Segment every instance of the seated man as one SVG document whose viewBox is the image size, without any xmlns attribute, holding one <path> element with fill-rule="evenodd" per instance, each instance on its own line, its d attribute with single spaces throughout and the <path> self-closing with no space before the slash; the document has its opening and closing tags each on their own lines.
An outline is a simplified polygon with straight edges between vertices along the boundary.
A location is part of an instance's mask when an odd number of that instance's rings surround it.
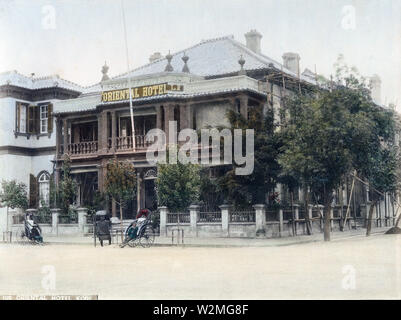
<svg viewBox="0 0 401 320">
<path fill-rule="evenodd" d="M 128 231 L 128 235 L 130 239 L 134 239 L 137 238 L 139 231 L 140 228 L 147 219 L 147 218 L 149 214 L 150 213 L 148 209 L 143 209 L 139 211 L 136 217 L 136 221 L 134 221 Z"/>
</svg>

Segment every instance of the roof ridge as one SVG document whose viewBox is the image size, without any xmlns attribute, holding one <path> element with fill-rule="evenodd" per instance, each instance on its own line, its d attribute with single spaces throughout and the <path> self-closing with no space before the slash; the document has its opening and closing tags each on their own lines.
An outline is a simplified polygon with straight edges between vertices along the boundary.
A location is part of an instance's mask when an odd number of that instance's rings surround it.
<svg viewBox="0 0 401 320">
<path fill-rule="evenodd" d="M 173 53 L 172 56 L 175 56 L 188 50 L 190 50 L 206 43 L 219 41 L 222 40 L 229 39 L 233 40 L 234 36 L 232 35 L 226 35 L 228 36 L 224 36 L 202 40 L 199 42 L 191 46 Z M 158 59 L 131 70 L 117 75 L 109 79 L 112 80 L 117 78 L 128 74 L 145 68 L 156 63 L 166 59 L 166 57 L 163 57 Z M 99 82 L 91 86 L 94 86 L 100 83 L 101 82 Z"/>
<path fill-rule="evenodd" d="M 64 81 L 68 83 L 76 86 L 81 88 L 85 88 L 83 86 L 74 82 L 61 77 L 59 74 L 54 74 L 45 76 L 39 77 L 37 77 L 32 79 L 33 81 L 42 80 L 54 79 L 55 78 Z"/>
<path fill-rule="evenodd" d="M 29 81 L 29 86 L 33 86 L 36 81 L 40 81 L 52 79 L 58 79 L 68 84 L 70 84 L 81 89 L 85 88 L 84 87 L 76 83 L 66 79 L 62 78 L 57 74 L 53 74 L 45 76 L 37 77 L 32 77 L 25 75 L 21 73 L 16 70 L 8 70 L 10 71 L 5 71 L 0 73 L 0 75 L 15 74 L 27 81 Z"/>
<path fill-rule="evenodd" d="M 283 67 L 283 69 L 287 69 L 279 62 L 272 58 L 265 55 L 261 53 L 260 54 L 256 53 L 247 47 L 247 46 L 240 42 L 234 39 L 230 39 L 231 42 L 239 47 L 240 47 L 245 50 L 251 55 L 261 62 L 266 63 L 266 59 L 271 60 L 271 62 L 273 62 Z"/>
</svg>

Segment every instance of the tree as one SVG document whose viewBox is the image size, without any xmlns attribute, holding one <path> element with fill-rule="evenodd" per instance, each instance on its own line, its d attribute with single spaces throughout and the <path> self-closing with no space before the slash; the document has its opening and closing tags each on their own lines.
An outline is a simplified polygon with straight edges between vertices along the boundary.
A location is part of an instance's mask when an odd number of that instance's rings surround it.
<svg viewBox="0 0 401 320">
<path fill-rule="evenodd" d="M 135 198 L 137 189 L 137 178 L 136 171 L 132 163 L 119 161 L 116 158 L 107 164 L 107 171 L 105 181 L 105 193 L 109 196 L 119 205 L 120 209 L 120 220 L 123 221 L 123 207 L 125 207 L 129 201 Z"/>
<path fill-rule="evenodd" d="M 55 202 L 60 206 L 62 211 L 66 214 L 70 212 L 69 208 L 75 201 L 78 190 L 78 185 L 76 181 L 72 178 L 71 173 L 71 160 L 67 155 L 63 162 L 61 170 L 61 175 L 58 187 L 55 195 L 52 194 L 52 198 L 54 196 L 56 200 Z"/>
<path fill-rule="evenodd" d="M 219 180 L 220 187 L 223 191 L 226 197 L 232 201 L 236 207 L 245 208 L 257 203 L 266 203 L 266 195 L 273 193 L 277 182 L 280 171 L 280 166 L 277 160 L 281 145 L 280 137 L 275 132 L 276 126 L 274 123 L 274 117 L 272 109 L 265 110 L 265 114 L 260 108 L 253 108 L 249 110 L 249 116 L 247 120 L 240 114 L 230 110 L 227 114 L 232 130 L 237 129 L 253 129 L 255 134 L 254 143 L 254 169 L 251 175 L 236 175 L 235 172 L 237 165 L 233 164 L 231 169 L 223 176 Z"/>
<path fill-rule="evenodd" d="M 286 99 L 285 108 L 289 116 L 283 124 L 282 136 L 284 143 L 282 152 L 279 156 L 279 162 L 283 168 L 284 173 L 294 177 L 309 186 L 311 191 L 321 195 L 324 206 L 324 237 L 326 241 L 330 240 L 330 213 L 334 190 L 341 186 L 342 182 L 354 169 L 373 184 L 379 184 L 382 191 L 391 190 L 392 162 L 391 152 L 387 153 L 384 146 L 391 136 L 391 117 L 382 109 L 374 104 L 371 98 L 370 93 L 362 78 L 358 78 L 354 70 L 340 68 L 336 86 L 331 90 L 318 90 L 310 95 L 297 96 Z M 386 170 L 382 167 L 386 163 Z"/>
<path fill-rule="evenodd" d="M 222 191 L 221 191 L 219 183 L 217 178 L 210 177 L 210 168 L 201 168 L 200 175 L 200 201 L 207 211 L 219 211 L 218 205 L 222 204 L 224 200 Z"/>
<path fill-rule="evenodd" d="M 192 163 L 184 164 L 178 161 L 176 164 L 158 164 L 158 175 L 156 182 L 158 205 L 167 207 L 173 211 L 181 211 L 185 210 L 193 203 L 199 201 L 200 193 L 200 169 L 199 165 L 191 164 Z"/>
<path fill-rule="evenodd" d="M 8 230 L 8 208 L 12 208 L 12 209 L 16 208 L 27 209 L 28 205 L 27 186 L 23 183 L 18 182 L 15 180 L 7 181 L 3 180 L 1 184 L 2 186 L 2 190 L 0 193 L 0 204 L 7 207 L 7 232 Z"/>
</svg>

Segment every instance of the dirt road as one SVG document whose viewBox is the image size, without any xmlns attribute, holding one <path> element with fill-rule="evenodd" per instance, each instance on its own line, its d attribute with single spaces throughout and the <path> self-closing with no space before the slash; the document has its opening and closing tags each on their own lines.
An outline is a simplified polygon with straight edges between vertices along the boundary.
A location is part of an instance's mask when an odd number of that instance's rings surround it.
<svg viewBox="0 0 401 320">
<path fill-rule="evenodd" d="M 282 247 L 249 248 L 198 248 L 156 247 L 148 249 L 141 248 L 95 247 L 80 245 L 19 246 L 0 243 L 0 294 L 16 294 L 20 295 L 43 294 L 98 294 L 100 299 L 111 298 L 156 299 L 306 299 L 313 298 L 318 299 L 401 298 L 401 235 L 381 235 L 368 238 L 364 237 L 338 241 L 302 244 Z"/>
</svg>

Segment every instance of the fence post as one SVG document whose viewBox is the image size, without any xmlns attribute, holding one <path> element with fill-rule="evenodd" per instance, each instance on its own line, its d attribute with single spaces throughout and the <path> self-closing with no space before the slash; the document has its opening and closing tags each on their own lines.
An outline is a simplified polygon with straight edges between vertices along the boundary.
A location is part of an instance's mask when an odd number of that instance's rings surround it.
<svg viewBox="0 0 401 320">
<path fill-rule="evenodd" d="M 386 214 L 386 210 L 385 199 L 386 199 L 384 196 L 384 200 L 380 200 L 379 204 L 380 204 L 379 218 L 379 222 L 381 222 L 377 225 L 381 227 L 383 226 L 383 216 L 384 218 Z"/>
<path fill-rule="evenodd" d="M 230 213 L 232 206 L 230 205 L 224 204 L 218 207 L 221 209 L 222 227 L 222 236 L 225 237 L 229 237 L 229 229 Z"/>
<path fill-rule="evenodd" d="M 190 217 L 191 235 L 195 237 L 199 236 L 198 235 L 197 230 L 197 223 L 199 215 L 200 210 L 200 206 L 195 204 L 191 204 L 189 208 L 190 213 Z"/>
<path fill-rule="evenodd" d="M 163 206 L 158 208 L 160 213 L 160 236 L 162 236 L 166 237 L 167 235 L 167 215 L 169 211 L 167 207 Z"/>
<path fill-rule="evenodd" d="M 78 219 L 78 223 L 79 231 L 83 233 L 84 233 L 84 227 L 86 223 L 87 209 L 87 208 L 80 207 L 78 208 L 77 209 Z"/>
<path fill-rule="evenodd" d="M 320 230 L 323 230 L 323 226 L 324 214 L 324 206 L 322 205 L 317 205 L 318 209 L 319 209 L 320 217 L 319 221 L 320 223 Z"/>
<path fill-rule="evenodd" d="M 61 210 L 57 208 L 53 208 L 52 210 L 51 208 L 52 222 L 52 233 L 53 235 L 57 235 L 58 233 L 58 218 Z"/>
<path fill-rule="evenodd" d="M 363 222 L 364 227 L 365 225 L 366 219 L 368 215 L 368 209 L 367 211 L 368 205 L 364 203 L 363 203 L 361 204 L 360 205 L 360 209 L 361 219 L 364 219 L 362 220 Z"/>
<path fill-rule="evenodd" d="M 334 215 L 335 205 L 330 205 L 330 225 L 331 231 L 333 231 L 334 225 Z"/>
<path fill-rule="evenodd" d="M 294 221 L 295 231 L 295 235 L 297 235 L 297 231 L 299 226 L 299 222 L 297 220 L 299 220 L 299 204 L 293 204 L 294 210 L 295 221 L 296 219 L 295 223 Z"/>
<path fill-rule="evenodd" d="M 313 215 L 313 205 L 309 204 L 308 205 L 308 211 L 307 213 L 310 225 L 310 230 L 312 234 L 313 231 L 313 219 L 312 221 Z"/>
<path fill-rule="evenodd" d="M 279 208 L 279 213 L 278 211 L 279 217 L 279 236 L 282 237 L 284 224 L 283 217 L 283 209 L 281 208 Z"/>
<path fill-rule="evenodd" d="M 256 232 L 256 236 L 265 236 L 266 232 L 266 208 L 264 204 L 257 204 L 252 207 L 255 209 L 255 214 Z"/>
</svg>

